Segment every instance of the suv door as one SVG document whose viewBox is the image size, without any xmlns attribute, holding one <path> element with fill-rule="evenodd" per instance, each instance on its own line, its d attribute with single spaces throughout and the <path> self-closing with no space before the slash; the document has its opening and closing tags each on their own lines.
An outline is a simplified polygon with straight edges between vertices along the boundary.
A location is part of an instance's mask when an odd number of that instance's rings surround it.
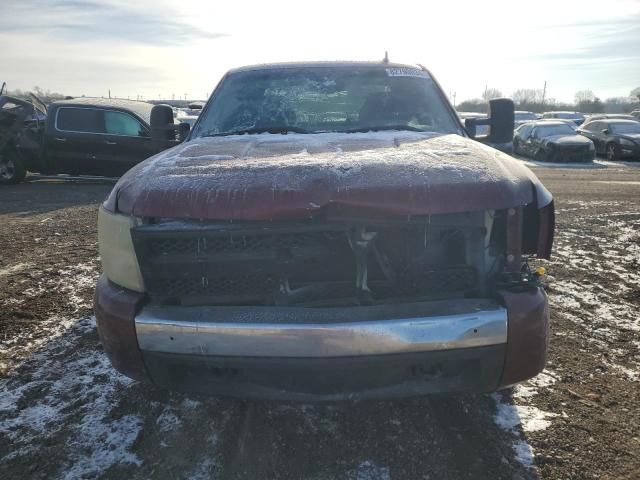
<svg viewBox="0 0 640 480">
<path fill-rule="evenodd" d="M 111 175 L 121 175 L 136 164 L 156 153 L 151 137 L 149 128 L 131 113 L 117 110 L 104 110 L 105 135 L 109 156 L 108 167 Z"/>
<path fill-rule="evenodd" d="M 75 106 L 61 106 L 56 109 L 53 127 L 46 137 L 46 150 L 48 159 L 46 168 L 42 170 L 48 173 L 90 174 L 103 175 L 100 165 L 105 161 L 104 139 L 104 121 L 102 111 L 96 108 Z"/>
</svg>

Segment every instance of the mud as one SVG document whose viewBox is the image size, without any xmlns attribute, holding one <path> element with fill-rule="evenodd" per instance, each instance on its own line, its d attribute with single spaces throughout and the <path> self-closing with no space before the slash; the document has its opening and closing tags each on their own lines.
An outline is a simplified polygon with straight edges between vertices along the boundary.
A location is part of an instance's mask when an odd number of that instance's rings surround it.
<svg viewBox="0 0 640 480">
<path fill-rule="evenodd" d="M 492 395 L 414 398 L 396 401 L 375 401 L 317 406 L 217 399 L 171 393 L 129 380 L 113 372 L 99 345 L 91 312 L 91 294 L 98 271 L 96 224 L 97 207 L 114 185 L 109 182 L 33 178 L 28 183 L 0 189 L 0 478 L 187 478 L 244 479 L 536 479 L 638 478 L 640 466 L 640 317 L 640 166 L 607 162 L 600 168 L 566 168 L 532 167 L 556 198 L 558 233 L 553 260 L 535 263 L 545 265 L 552 312 L 550 361 L 544 374 L 512 390 Z"/>
</svg>

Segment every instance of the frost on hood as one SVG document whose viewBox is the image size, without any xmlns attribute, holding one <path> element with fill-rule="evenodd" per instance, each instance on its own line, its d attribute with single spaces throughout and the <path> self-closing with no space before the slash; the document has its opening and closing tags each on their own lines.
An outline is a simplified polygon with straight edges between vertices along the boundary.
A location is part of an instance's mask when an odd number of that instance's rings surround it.
<svg viewBox="0 0 640 480">
<path fill-rule="evenodd" d="M 363 133 L 286 134 L 280 135 L 266 134 L 200 138 L 166 151 L 132 169 L 114 188 L 118 210 L 140 216 L 206 219 L 239 219 L 248 220 L 309 217 L 312 211 L 333 204 L 372 209 L 394 215 L 413 215 L 456 212 L 523 205 L 532 201 L 533 185 L 539 186 L 537 178 L 519 162 L 495 150 L 463 137 L 423 132 L 386 131 Z"/>
</svg>

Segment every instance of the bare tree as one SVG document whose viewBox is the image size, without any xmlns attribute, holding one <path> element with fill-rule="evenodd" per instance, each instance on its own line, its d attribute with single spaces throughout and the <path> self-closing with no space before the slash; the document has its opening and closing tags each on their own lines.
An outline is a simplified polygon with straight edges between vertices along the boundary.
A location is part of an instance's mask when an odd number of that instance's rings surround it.
<svg viewBox="0 0 640 480">
<path fill-rule="evenodd" d="M 533 104 L 542 103 L 543 91 L 540 89 L 519 89 L 513 92 L 512 97 L 516 104 Z"/>
<path fill-rule="evenodd" d="M 11 95 L 20 98 L 28 98 L 31 93 L 38 97 L 39 99 L 48 104 L 54 101 L 64 99 L 65 97 L 64 95 L 56 92 L 51 92 L 49 89 L 45 90 L 38 86 L 34 86 L 31 91 L 24 91 L 17 89 L 11 91 Z"/>
<path fill-rule="evenodd" d="M 495 88 L 486 88 L 482 96 L 483 99 L 488 102 L 490 100 L 496 98 L 502 97 L 503 95 L 501 91 Z"/>
<path fill-rule="evenodd" d="M 639 102 L 640 100 L 640 87 L 637 87 L 630 92 L 630 97 L 637 98 Z"/>
<path fill-rule="evenodd" d="M 595 94 L 590 90 L 582 90 L 575 93 L 574 98 L 575 103 L 577 104 L 589 102 L 593 102 L 596 98 Z"/>
</svg>

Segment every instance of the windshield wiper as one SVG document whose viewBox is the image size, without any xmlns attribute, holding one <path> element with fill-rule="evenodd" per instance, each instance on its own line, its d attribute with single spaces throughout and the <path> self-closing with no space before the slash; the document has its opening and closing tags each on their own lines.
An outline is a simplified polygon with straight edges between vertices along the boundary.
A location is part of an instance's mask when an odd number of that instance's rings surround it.
<svg viewBox="0 0 640 480">
<path fill-rule="evenodd" d="M 298 133 L 305 134 L 309 132 L 304 129 L 298 127 L 292 126 L 271 126 L 269 127 L 256 127 L 244 129 L 233 130 L 224 132 L 209 134 L 204 136 L 211 137 L 250 134 L 270 133 L 277 134 Z"/>
<path fill-rule="evenodd" d="M 410 125 L 402 124 L 396 125 L 391 125 L 369 126 L 361 127 L 345 130 L 341 133 L 353 133 L 375 131 L 396 130 L 403 131 L 401 130 L 416 132 L 425 132 L 425 130 Z"/>
</svg>

